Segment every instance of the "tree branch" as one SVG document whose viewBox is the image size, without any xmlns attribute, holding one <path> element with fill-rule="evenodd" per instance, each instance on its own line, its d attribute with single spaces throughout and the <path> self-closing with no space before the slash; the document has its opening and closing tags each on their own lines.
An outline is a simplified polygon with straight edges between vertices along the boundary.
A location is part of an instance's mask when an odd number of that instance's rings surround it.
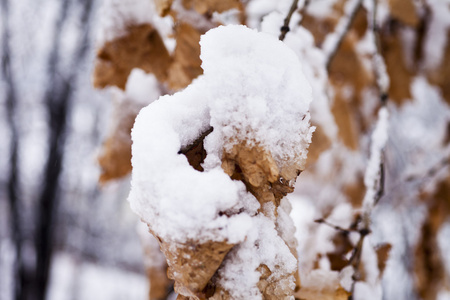
<svg viewBox="0 0 450 300">
<path fill-rule="evenodd" d="M 313 221 L 320 224 L 324 224 L 344 234 L 348 234 L 351 232 L 357 231 L 351 228 L 346 229 L 336 225 L 332 224 L 325 220 L 326 219 L 320 218 L 322 219 L 317 219 Z"/>
<path fill-rule="evenodd" d="M 26 267 L 22 258 L 22 252 L 23 230 L 19 210 L 20 212 L 19 165 L 19 132 L 16 117 L 17 94 L 13 71 L 11 64 L 10 34 L 9 23 L 9 4 L 8 0 L 1 0 L 2 16 L 2 38 L 3 44 L 1 62 L 1 73 L 3 78 L 6 83 L 6 104 L 7 118 L 11 133 L 9 167 L 9 171 L 7 187 L 10 210 L 11 234 L 15 249 L 15 261 L 13 265 L 14 281 L 14 292 L 13 290 L 14 299 L 24 299 L 22 287 L 29 277 Z"/>
<path fill-rule="evenodd" d="M 337 24 L 333 33 L 327 35 L 324 42 L 322 47 L 326 57 L 325 65 L 327 70 L 329 71 L 330 65 L 336 54 L 342 42 L 349 30 L 355 18 L 357 12 L 361 6 L 362 0 L 349 0 L 353 2 L 349 2 L 345 7 L 346 13 L 340 20 L 338 24 Z"/>
<path fill-rule="evenodd" d="M 85 57 L 88 47 L 89 30 L 93 1 L 85 0 L 79 2 L 82 6 L 81 25 L 82 37 L 77 46 L 73 60 L 73 67 L 66 76 L 62 75 L 59 71 L 60 61 L 62 26 L 66 19 L 70 0 L 65 0 L 61 7 L 61 13 L 55 25 L 56 29 L 51 53 L 48 60 L 49 74 L 48 85 L 44 100 L 48 112 L 50 133 L 49 150 L 44 172 L 45 176 L 41 193 L 38 200 L 35 244 L 37 255 L 35 278 L 36 299 L 45 299 L 46 295 L 52 256 L 55 226 L 54 225 L 57 213 L 57 208 L 59 203 L 58 186 L 64 159 L 64 149 L 67 133 L 67 121 L 70 109 L 78 66 Z"/>
<path fill-rule="evenodd" d="M 286 35 L 290 30 L 289 24 L 292 16 L 295 11 L 296 11 L 298 4 L 298 0 L 293 0 L 293 2 L 287 15 L 285 19 L 284 18 L 284 23 L 282 27 L 281 28 L 281 32 L 279 38 L 279 40 L 283 41 L 284 40 Z"/>
<path fill-rule="evenodd" d="M 370 233 L 370 222 L 372 211 L 384 194 L 385 176 L 384 145 L 382 147 L 371 153 L 371 156 L 369 162 L 372 160 L 374 155 L 379 155 L 378 174 L 378 178 L 375 179 L 374 185 L 376 189 L 372 199 L 368 199 L 368 196 L 372 196 L 371 191 L 370 192 L 371 186 L 367 186 L 366 194 L 363 205 L 362 228 L 359 230 L 360 234 L 360 238 L 356 246 L 353 254 L 350 260 L 350 264 L 354 270 L 353 280 L 351 290 L 351 294 L 353 295 L 356 282 L 360 279 L 359 271 L 363 246 L 365 237 Z M 377 0 L 373 0 L 373 6 L 371 20 L 372 18 L 371 26 L 375 47 L 375 52 L 372 61 L 377 85 L 379 92 L 379 96 L 381 107 L 379 113 L 379 117 L 377 127 L 380 126 L 380 122 L 383 122 L 382 118 L 386 118 L 385 122 L 387 122 L 387 109 L 389 80 L 384 60 L 381 55 L 380 40 L 378 27 L 376 23 L 377 5 Z M 374 136 L 378 128 L 376 128 L 372 136 L 372 144 L 374 141 Z M 353 299 L 351 295 L 349 299 Z M 383 112 L 386 114 L 383 116 Z"/>
</svg>

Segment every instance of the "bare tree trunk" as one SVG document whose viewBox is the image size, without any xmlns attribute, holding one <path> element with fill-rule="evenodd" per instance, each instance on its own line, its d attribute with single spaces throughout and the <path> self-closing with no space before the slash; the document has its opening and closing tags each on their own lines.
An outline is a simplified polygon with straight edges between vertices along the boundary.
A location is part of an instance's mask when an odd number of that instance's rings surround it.
<svg viewBox="0 0 450 300">
<path fill-rule="evenodd" d="M 16 88 L 13 71 L 11 67 L 11 59 L 9 19 L 9 4 L 8 0 L 2 0 L 1 2 L 3 27 L 2 38 L 3 45 L 2 49 L 1 72 L 3 79 L 6 84 L 6 95 L 7 117 L 11 133 L 10 148 L 10 158 L 8 182 L 7 185 L 10 210 L 11 233 L 15 248 L 15 254 L 16 256 L 13 268 L 14 279 L 15 277 L 13 294 L 15 299 L 23 299 L 22 287 L 29 277 L 26 271 L 22 256 L 23 229 L 22 229 L 19 211 L 20 211 L 20 198 L 18 158 L 19 146 L 19 134 L 16 119 L 16 113 L 17 97 Z"/>
<path fill-rule="evenodd" d="M 71 105 L 78 67 L 86 55 L 89 41 L 89 21 L 91 14 L 93 1 L 85 0 L 80 0 L 83 10 L 81 20 L 83 37 L 77 47 L 71 70 L 65 77 L 59 69 L 62 28 L 70 5 L 69 0 L 65 0 L 62 5 L 60 16 L 56 24 L 56 31 L 53 43 L 52 52 L 49 58 L 49 76 L 48 89 L 44 99 L 48 114 L 50 131 L 49 152 L 45 168 L 43 188 L 38 201 L 37 214 L 37 222 L 35 238 L 35 244 L 37 256 L 36 275 L 36 299 L 45 299 L 49 278 L 49 274 L 54 240 L 55 226 L 54 227 L 59 201 L 58 184 L 62 169 L 64 156 L 64 149 L 67 133 L 67 121 Z"/>
</svg>

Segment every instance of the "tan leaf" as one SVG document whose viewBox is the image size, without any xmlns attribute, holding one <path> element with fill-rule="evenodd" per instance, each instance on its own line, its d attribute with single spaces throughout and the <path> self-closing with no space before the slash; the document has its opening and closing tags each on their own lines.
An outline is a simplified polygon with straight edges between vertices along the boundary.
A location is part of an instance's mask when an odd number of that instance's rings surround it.
<svg viewBox="0 0 450 300">
<path fill-rule="evenodd" d="M 421 299 L 427 300 L 436 299 L 438 293 L 446 284 L 450 283 L 450 279 L 444 268 L 443 254 L 438 251 L 439 247 L 438 245 L 437 236 L 442 225 L 447 221 L 450 214 L 450 176 L 448 176 L 440 182 L 435 190 L 431 193 L 425 193 L 421 195 L 422 201 L 428 206 L 428 216 L 423 225 L 422 224 L 421 235 L 416 245 L 414 261 L 415 288 Z"/>
<path fill-rule="evenodd" d="M 352 150 L 357 150 L 359 147 L 359 131 L 358 133 L 354 112 L 351 103 L 347 102 L 340 91 L 337 91 L 336 96 L 332 105 L 331 110 L 334 116 L 336 124 L 338 127 L 338 134 L 340 139 L 346 147 Z"/>
<path fill-rule="evenodd" d="M 341 287 L 339 287 L 335 290 L 319 290 L 305 289 L 303 288 L 296 294 L 296 298 L 303 300 L 348 300 L 348 299 L 351 294 Z"/>
<path fill-rule="evenodd" d="M 419 18 L 417 14 L 415 6 L 412 0 L 388 0 L 390 11 L 393 18 L 397 19 L 406 24 L 413 27 L 417 26 L 419 22 Z"/>
<path fill-rule="evenodd" d="M 149 300 L 159 300 L 166 299 L 173 283 L 167 276 L 167 268 L 168 268 L 165 257 L 160 250 L 158 241 L 148 232 L 146 231 L 141 233 L 141 243 L 143 247 L 144 253 L 144 261 L 146 269 L 147 276 L 149 281 Z"/>
<path fill-rule="evenodd" d="M 410 89 L 412 78 L 415 74 L 408 67 L 405 59 L 404 48 L 400 30 L 395 28 L 388 30 L 388 29 L 382 32 L 390 32 L 381 35 L 381 46 L 382 52 L 386 65 L 390 81 L 389 92 L 389 99 L 400 105 L 406 100 L 411 99 L 411 93 Z M 384 26 L 389 26 L 389 22 Z"/>
<path fill-rule="evenodd" d="M 192 80 L 202 74 L 200 55 L 200 44 L 199 46 L 200 36 L 205 32 L 201 32 L 190 25 L 186 23 L 180 23 L 175 29 L 175 35 L 177 44 L 173 56 L 173 61 L 168 72 L 168 82 L 170 87 L 175 90 L 183 89 L 192 82 Z"/>
<path fill-rule="evenodd" d="M 140 25 L 133 25 L 128 27 L 126 35 L 105 43 L 102 48 L 98 51 L 93 77 L 93 83 L 95 87 L 100 88 L 114 85 L 124 90 L 129 74 L 133 68 L 139 68 L 149 73 L 153 73 L 160 82 L 167 80 L 167 71 L 171 62 L 170 56 L 157 30 L 151 24 L 142 24 Z"/>
<path fill-rule="evenodd" d="M 374 84 L 374 79 L 373 74 L 368 71 L 364 65 L 361 56 L 358 52 L 357 45 L 367 30 L 367 21 L 366 17 L 367 13 L 363 6 L 357 13 L 350 31 L 344 38 L 329 67 L 329 78 L 334 87 L 335 95 L 332 105 L 332 110 L 338 129 L 338 135 L 345 146 L 352 150 L 357 150 L 359 147 L 359 136 L 370 121 L 360 117 L 360 113 L 363 93 L 366 89 Z"/>
<path fill-rule="evenodd" d="M 445 52 L 442 60 L 437 69 L 428 71 L 428 78 L 432 84 L 437 84 L 440 89 L 445 101 L 450 105 L 450 29 L 447 32 L 447 43 L 445 47 Z"/>
<path fill-rule="evenodd" d="M 173 0 L 154 0 L 156 8 L 157 11 L 160 16 L 163 17 L 169 14 Z"/>
<path fill-rule="evenodd" d="M 366 192 L 366 188 L 364 184 L 364 175 L 360 172 L 356 174 L 355 175 L 356 179 L 353 181 L 348 182 L 344 184 L 343 189 L 344 194 L 345 194 L 354 208 L 356 208 L 361 207 L 362 201 Z"/>
<path fill-rule="evenodd" d="M 320 155 L 325 151 L 331 147 L 331 142 L 330 138 L 326 135 L 321 125 L 315 124 L 317 123 L 312 122 L 312 125 L 316 127 L 316 129 L 312 137 L 312 141 L 309 148 L 308 153 L 307 164 L 307 168 L 316 162 Z"/>
<path fill-rule="evenodd" d="M 101 175 L 99 181 L 104 183 L 110 180 L 117 179 L 127 175 L 131 172 L 131 130 L 140 107 L 136 107 L 136 105 L 126 101 L 125 101 L 115 108 L 115 117 L 116 123 L 111 133 L 103 144 L 98 160 L 101 168 Z"/>
<path fill-rule="evenodd" d="M 247 188 L 258 200 L 262 204 L 269 202 L 274 203 L 275 207 L 279 206 L 281 198 L 293 191 L 293 187 L 289 186 L 289 181 L 295 179 L 299 172 L 292 178 L 282 178 L 280 174 L 280 170 L 269 152 L 265 151 L 261 146 L 248 146 L 245 142 L 242 144 L 238 144 L 228 151 L 224 151 L 222 159 L 222 167 L 227 174 L 233 179 L 240 180 L 245 184 Z"/>
<path fill-rule="evenodd" d="M 183 244 L 167 243 L 159 238 L 160 245 L 169 265 L 168 274 L 169 278 L 175 280 L 175 291 L 178 293 L 188 297 L 198 297 L 204 300 L 204 289 L 211 278 L 220 266 L 226 255 L 234 245 L 224 242 L 218 242 L 210 241 L 202 243 L 195 241 L 190 241 Z"/>
<path fill-rule="evenodd" d="M 387 243 L 379 245 L 375 249 L 377 255 L 378 267 L 378 268 L 380 272 L 380 277 L 381 277 L 385 269 L 387 261 L 388 261 L 391 249 L 392 249 L 392 245 L 388 243 Z"/>
<path fill-rule="evenodd" d="M 340 271 L 349 265 L 349 261 L 346 257 L 347 254 L 354 249 L 354 247 L 349 238 L 349 235 L 341 231 L 337 231 L 332 240 L 335 247 L 333 252 L 326 253 L 331 265 L 331 270 L 336 271 Z"/>
<path fill-rule="evenodd" d="M 187 9 L 193 9 L 200 14 L 207 14 L 211 15 L 214 11 L 220 13 L 234 8 L 238 9 L 242 7 L 241 1 L 237 0 L 183 0 L 182 2 L 183 6 Z"/>
</svg>

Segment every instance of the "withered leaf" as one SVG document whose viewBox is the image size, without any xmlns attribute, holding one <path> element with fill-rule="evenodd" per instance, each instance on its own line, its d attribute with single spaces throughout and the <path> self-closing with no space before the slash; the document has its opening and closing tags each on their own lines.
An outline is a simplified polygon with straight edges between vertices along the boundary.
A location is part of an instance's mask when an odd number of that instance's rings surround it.
<svg viewBox="0 0 450 300">
<path fill-rule="evenodd" d="M 154 0 L 157 12 L 161 17 L 163 17 L 169 14 L 172 4 L 173 0 Z"/>
<path fill-rule="evenodd" d="M 128 27 L 126 35 L 107 42 L 103 46 L 98 52 L 93 75 L 93 83 L 96 88 L 103 88 L 107 86 L 116 86 L 124 90 L 129 74 L 133 68 L 139 68 L 149 73 L 153 73 L 160 82 L 167 80 L 167 71 L 171 62 L 171 58 L 157 30 L 151 24 L 142 24 L 140 25 L 133 25 Z"/>
<path fill-rule="evenodd" d="M 183 0 L 182 2 L 183 6 L 187 9 L 193 9 L 200 14 L 211 14 L 214 12 L 220 13 L 231 9 L 236 8 L 236 9 L 241 8 L 242 4 L 239 0 Z"/>
<path fill-rule="evenodd" d="M 386 264 L 389 258 L 390 252 L 392 248 L 392 245 L 388 243 L 385 243 L 380 245 L 375 248 L 376 254 L 377 254 L 378 268 L 380 272 L 380 277 L 382 277 L 384 271 L 386 266 Z"/>
<path fill-rule="evenodd" d="M 192 82 L 192 80 L 202 74 L 200 55 L 200 47 L 199 43 L 201 34 L 205 33 L 196 29 L 192 26 L 186 23 L 181 23 L 175 28 L 176 46 L 173 56 L 173 61 L 168 72 L 168 82 L 170 87 L 175 90 L 183 89 Z"/>
<path fill-rule="evenodd" d="M 301 288 L 299 292 L 295 294 L 296 298 L 296 299 L 307 300 L 348 300 L 348 298 L 351 294 L 341 287 L 339 287 L 335 290 L 318 290 L 303 288 Z"/>
<path fill-rule="evenodd" d="M 412 0 L 389 0 L 388 2 L 390 10 L 392 17 L 397 19 L 407 25 L 414 27 L 419 23 L 419 18 L 416 11 L 415 6 Z"/>
<path fill-rule="evenodd" d="M 110 180 L 117 179 L 127 175 L 131 172 L 131 130 L 140 107 L 133 103 L 126 101 L 124 101 L 115 108 L 115 119 L 116 123 L 113 128 L 110 134 L 104 143 L 100 152 L 98 159 L 101 169 L 100 183 L 105 183 Z"/>
</svg>

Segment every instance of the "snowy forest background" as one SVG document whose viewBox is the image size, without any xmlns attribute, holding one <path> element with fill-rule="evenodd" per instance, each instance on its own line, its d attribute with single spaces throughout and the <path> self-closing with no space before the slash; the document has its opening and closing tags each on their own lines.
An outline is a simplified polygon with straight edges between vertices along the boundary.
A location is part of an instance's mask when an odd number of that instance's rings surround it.
<svg viewBox="0 0 450 300">
<path fill-rule="evenodd" d="M 0 151 L 0 299 L 148 299 L 149 285 L 142 243 L 139 234 L 146 236 L 137 216 L 132 213 L 126 200 L 130 189 L 129 138 L 130 123 L 140 108 L 162 95 L 180 90 L 201 73 L 198 44 L 199 35 L 220 24 L 241 23 L 278 36 L 293 1 L 157 1 L 143 0 L 111 1 L 67 0 L 17 1 L 1 0 Z M 367 185 L 364 180 L 370 154 L 371 137 L 380 107 L 386 106 L 389 113 L 388 141 L 383 156 L 383 192 L 371 215 L 371 233 L 365 240 L 359 268 L 364 269 L 360 284 L 355 287 L 355 299 L 450 299 L 450 42 L 450 2 L 446 0 L 394 0 L 378 1 L 375 29 L 370 26 L 374 1 L 340 0 L 305 0 L 298 3 L 284 40 L 298 55 L 313 89 L 312 122 L 317 128 L 312 141 L 306 169 L 298 178 L 295 192 L 289 196 L 293 207 L 291 214 L 297 229 L 300 276 L 305 286 L 311 285 L 311 299 L 319 299 L 312 286 L 314 281 L 337 282 L 338 286 L 348 287 L 345 270 L 360 238 L 358 232 L 350 230 L 360 214 Z M 108 47 L 121 49 L 121 44 L 135 45 L 144 59 L 131 59 L 132 53 L 115 55 Z M 160 46 L 150 56 L 160 64 L 146 64 L 144 42 Z M 324 285 L 323 299 L 341 299 Z M 148 30 L 158 33 L 163 43 L 155 39 L 146 40 Z M 389 75 L 390 87 L 384 92 L 382 76 Z M 113 65 L 112 71 L 103 65 L 105 60 Z M 94 90 L 93 83 L 98 87 L 117 86 Z M 138 71 L 133 68 L 141 68 L 151 75 Z"/>
</svg>

